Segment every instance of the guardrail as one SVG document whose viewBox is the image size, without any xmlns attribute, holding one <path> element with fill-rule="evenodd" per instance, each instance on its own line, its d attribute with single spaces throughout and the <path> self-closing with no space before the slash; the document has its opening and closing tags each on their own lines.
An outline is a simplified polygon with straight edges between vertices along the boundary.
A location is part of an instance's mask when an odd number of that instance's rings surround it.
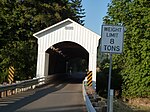
<svg viewBox="0 0 150 112">
<path fill-rule="evenodd" d="M 22 81 L 21 82 L 13 84 L 8 85 L 4 85 L 0 86 L 0 92 L 8 91 L 9 90 L 13 90 L 17 88 L 22 88 L 26 87 L 37 84 L 39 79 L 34 79 L 30 80 Z"/>
<path fill-rule="evenodd" d="M 91 102 L 87 94 L 85 89 L 85 85 L 86 81 L 83 81 L 82 86 L 83 96 L 86 106 L 88 112 L 96 112 L 96 111 Z"/>
<path fill-rule="evenodd" d="M 34 89 L 36 87 L 47 83 L 52 79 L 53 75 L 51 76 L 38 78 L 27 80 L 21 81 L 17 83 L 6 85 L 1 85 L 0 88 L 0 95 L 1 93 L 0 97 L 5 97 L 10 95 L 19 93 L 20 92 L 26 91 L 30 89 Z"/>
<path fill-rule="evenodd" d="M 83 96 L 86 106 L 88 112 L 106 112 L 107 110 L 107 100 L 105 98 L 101 97 L 96 93 L 95 88 L 95 84 L 93 84 L 92 89 L 90 86 L 90 89 L 88 85 L 87 87 L 87 81 L 84 80 L 82 86 Z"/>
</svg>

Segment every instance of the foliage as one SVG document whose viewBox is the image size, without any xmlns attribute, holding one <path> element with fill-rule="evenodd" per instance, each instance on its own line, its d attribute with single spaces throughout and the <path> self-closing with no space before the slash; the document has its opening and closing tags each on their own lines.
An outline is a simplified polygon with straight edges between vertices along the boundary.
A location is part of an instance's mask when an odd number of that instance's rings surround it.
<svg viewBox="0 0 150 112">
<path fill-rule="evenodd" d="M 116 55 L 113 60 L 115 60 L 113 64 L 115 69 L 117 68 L 119 73 L 122 75 L 123 81 L 122 87 L 123 89 L 123 96 L 128 97 L 146 97 L 150 96 L 150 12 L 150 1 L 148 0 L 112 0 L 112 2 L 109 6 L 108 10 L 108 14 L 104 19 L 105 24 L 122 25 L 125 27 L 124 40 L 124 51 L 122 55 Z"/>
<path fill-rule="evenodd" d="M 97 65 L 100 69 L 101 70 L 97 71 L 97 74 L 96 79 L 97 77 L 96 81 L 97 79 L 96 84 L 96 90 L 99 95 L 103 97 L 107 98 L 108 84 L 109 72 L 110 60 L 109 60 L 110 58 L 108 53 L 105 54 L 100 52 L 100 50 L 98 50 L 98 58 L 99 60 Z M 119 99 L 121 92 L 122 78 L 119 71 L 121 69 L 116 67 L 117 66 L 112 65 L 113 67 L 113 68 L 111 76 L 111 89 L 115 89 L 113 90 L 118 92 L 117 98 L 118 97 Z M 98 49 L 102 49 L 100 47 L 100 45 Z M 114 58 L 114 55 L 113 56 Z"/>
<path fill-rule="evenodd" d="M 18 0 L 0 0 L 0 53 L 0 73 L 2 74 L 6 74 L 6 72 L 9 66 L 14 66 L 15 68 L 15 77 L 20 80 L 27 79 L 29 78 L 27 77 L 34 77 L 35 75 L 36 64 L 37 46 L 36 42 L 37 40 L 31 35 L 36 32 L 41 30 L 49 26 L 67 18 L 70 18 L 81 24 L 82 23 L 83 25 L 83 23 L 80 19 L 85 16 L 84 15 L 83 11 L 81 4 L 81 0 L 69 1 L 71 0 Z M 4 78 L 0 80 L 4 80 Z"/>
<path fill-rule="evenodd" d="M 97 73 L 97 77 L 96 88 L 97 93 L 101 96 L 107 98 L 108 85 L 109 69 L 109 63 L 105 63 L 104 66 L 105 64 L 104 68 L 101 68 L 101 71 Z M 118 73 L 118 69 L 114 69 L 112 72 L 111 77 L 111 89 L 113 89 L 119 93 L 115 96 L 119 98 L 121 93 L 121 89 L 122 79 L 121 75 Z"/>
<path fill-rule="evenodd" d="M 73 15 L 71 16 L 77 18 L 75 20 L 82 24 L 83 24 L 84 20 L 79 19 L 85 17 L 85 13 L 84 10 L 86 9 L 82 9 L 82 5 L 81 4 L 82 0 L 70 0 L 71 2 L 71 9 L 73 9 L 73 14 L 72 12 Z"/>
<path fill-rule="evenodd" d="M 19 78 L 20 80 L 27 79 L 30 77 L 32 77 L 32 79 L 35 75 L 35 64 L 33 63 L 36 63 L 36 50 L 35 46 L 32 45 L 35 45 L 25 41 L 12 41 L 11 43 L 7 43 L 7 45 L 1 49 L 1 54 L 4 59 L 1 63 L 0 63 L 3 68 L 1 69 L 6 70 L 10 67 L 8 66 L 14 66 L 15 70 L 15 74 L 17 79 Z"/>
</svg>

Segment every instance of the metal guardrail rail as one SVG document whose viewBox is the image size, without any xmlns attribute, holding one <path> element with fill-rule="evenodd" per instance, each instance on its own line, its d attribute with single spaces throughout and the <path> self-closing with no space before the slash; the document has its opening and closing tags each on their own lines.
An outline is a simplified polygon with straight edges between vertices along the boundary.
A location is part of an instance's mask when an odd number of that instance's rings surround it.
<svg viewBox="0 0 150 112">
<path fill-rule="evenodd" d="M 1 94 L 5 92 L 7 92 L 4 94 L 7 94 L 8 90 L 9 92 L 12 91 L 14 92 L 10 94 L 17 94 L 18 92 L 25 91 L 30 89 L 34 89 L 36 87 L 47 83 L 50 82 L 51 78 L 52 80 L 53 75 L 50 76 L 38 78 L 27 80 L 21 81 L 17 83 L 5 85 L 0 85 L 0 92 Z M 3 95 L 5 96 L 9 96 L 10 95 Z"/>
<path fill-rule="evenodd" d="M 96 112 L 96 111 L 91 102 L 87 94 L 85 89 L 85 85 L 86 81 L 83 81 L 82 86 L 83 96 L 86 106 L 88 112 Z"/>
<path fill-rule="evenodd" d="M 0 92 L 8 91 L 9 90 L 13 90 L 17 88 L 23 88 L 34 85 L 38 84 L 38 80 L 40 79 L 32 79 L 30 80 L 22 81 L 18 83 L 11 84 L 7 85 L 1 85 L 0 88 Z"/>
</svg>

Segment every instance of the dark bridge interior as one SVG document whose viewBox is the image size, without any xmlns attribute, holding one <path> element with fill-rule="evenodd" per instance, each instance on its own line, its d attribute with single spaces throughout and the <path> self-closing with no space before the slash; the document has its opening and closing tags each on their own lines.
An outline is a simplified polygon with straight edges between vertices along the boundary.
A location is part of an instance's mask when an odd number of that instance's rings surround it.
<svg viewBox="0 0 150 112">
<path fill-rule="evenodd" d="M 88 68 L 89 53 L 88 53 L 86 49 L 83 48 L 83 47 L 76 43 L 68 41 L 64 41 L 66 42 L 61 42 L 54 45 L 49 48 L 46 52 L 47 53 L 49 53 L 49 69 L 48 74 L 51 75 L 49 74 L 64 73 L 69 73 L 86 72 Z"/>
</svg>

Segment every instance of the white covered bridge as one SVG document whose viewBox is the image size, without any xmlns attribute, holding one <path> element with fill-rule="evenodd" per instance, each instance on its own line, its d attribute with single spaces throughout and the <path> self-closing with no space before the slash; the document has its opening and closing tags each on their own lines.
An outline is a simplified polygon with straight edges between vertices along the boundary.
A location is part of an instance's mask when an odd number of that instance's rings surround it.
<svg viewBox="0 0 150 112">
<path fill-rule="evenodd" d="M 97 49 L 99 42 L 100 36 L 81 25 L 70 19 L 65 19 L 67 20 L 62 21 L 36 33 L 34 35 L 38 40 L 38 53 L 37 66 L 37 70 L 36 77 L 43 77 L 51 74 L 58 73 L 63 73 L 67 72 L 67 69 L 69 69 L 69 62 L 70 60 L 78 58 L 86 60 L 84 64 L 84 68 L 86 68 L 86 70 L 94 72 L 93 73 L 93 81 L 96 81 L 96 67 L 97 53 Z M 72 64 L 72 69 L 76 69 L 73 66 Z"/>
</svg>

